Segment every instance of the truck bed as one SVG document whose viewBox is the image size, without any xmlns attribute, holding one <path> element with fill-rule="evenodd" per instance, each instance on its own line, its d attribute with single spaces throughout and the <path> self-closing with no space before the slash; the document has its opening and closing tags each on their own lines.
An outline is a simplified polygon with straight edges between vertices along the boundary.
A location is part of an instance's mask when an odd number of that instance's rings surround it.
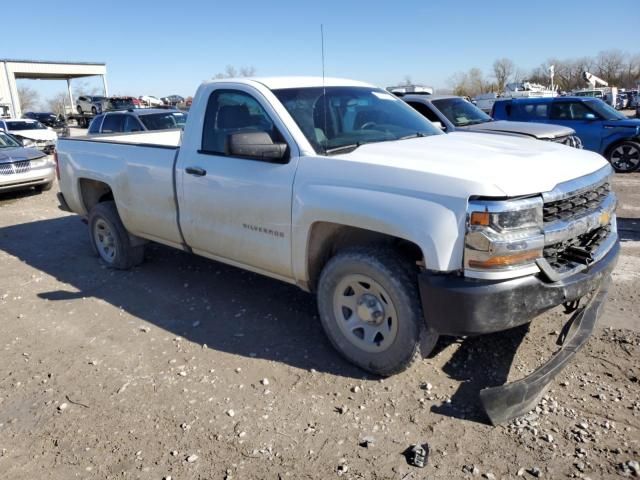
<svg viewBox="0 0 640 480">
<path fill-rule="evenodd" d="M 181 137 L 181 130 L 167 130 L 137 133 L 99 135 L 59 139 L 58 148 L 58 158 L 60 173 L 60 186 L 71 209 L 81 215 L 88 215 L 87 199 L 83 196 L 83 186 L 88 181 L 102 182 L 111 186 L 119 214 L 125 227 L 134 235 L 179 246 L 181 239 L 177 223 L 177 212 L 175 198 L 174 168 Z"/>
</svg>

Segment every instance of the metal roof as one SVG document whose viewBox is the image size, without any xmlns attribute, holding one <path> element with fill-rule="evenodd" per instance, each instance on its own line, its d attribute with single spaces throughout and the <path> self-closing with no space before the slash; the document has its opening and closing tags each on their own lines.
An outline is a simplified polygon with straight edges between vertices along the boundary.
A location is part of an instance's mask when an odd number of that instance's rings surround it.
<svg viewBox="0 0 640 480">
<path fill-rule="evenodd" d="M 85 65 L 106 66 L 106 63 L 102 62 L 82 62 L 60 61 L 46 61 L 40 60 L 18 59 L 14 59 L 0 58 L 0 62 L 21 63 L 49 64 L 75 65 Z"/>
</svg>

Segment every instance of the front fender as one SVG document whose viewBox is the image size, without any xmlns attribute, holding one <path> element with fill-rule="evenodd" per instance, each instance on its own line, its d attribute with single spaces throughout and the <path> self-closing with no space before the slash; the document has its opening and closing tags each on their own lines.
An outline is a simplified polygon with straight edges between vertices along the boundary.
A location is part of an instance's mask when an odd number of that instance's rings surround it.
<svg viewBox="0 0 640 480">
<path fill-rule="evenodd" d="M 390 192 L 352 186 L 315 184 L 306 186 L 302 193 L 297 192 L 293 202 L 292 257 L 293 271 L 297 281 L 304 284 L 309 281 L 308 259 L 312 228 L 316 222 L 326 222 L 369 230 L 411 241 L 421 248 L 427 269 L 439 271 L 450 271 L 460 269 L 462 264 L 463 240 L 466 206 L 466 199 L 458 199 L 450 197 L 427 198 L 409 195 L 405 192 Z"/>
</svg>

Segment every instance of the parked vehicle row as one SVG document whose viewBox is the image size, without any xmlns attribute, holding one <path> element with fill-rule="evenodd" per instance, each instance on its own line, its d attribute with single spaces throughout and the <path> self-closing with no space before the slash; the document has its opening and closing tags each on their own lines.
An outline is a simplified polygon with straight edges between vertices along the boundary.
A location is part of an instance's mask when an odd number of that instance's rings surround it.
<svg viewBox="0 0 640 480">
<path fill-rule="evenodd" d="M 98 96 L 80 96 L 77 100 L 77 104 L 76 109 L 79 115 L 82 115 L 88 113 L 95 115 L 106 111 L 113 110 L 140 108 L 141 106 L 140 100 L 134 97 L 128 96 L 114 96 L 110 97 Z"/>
<path fill-rule="evenodd" d="M 93 119 L 89 127 L 88 134 L 112 133 L 126 133 L 155 130 L 178 129 L 184 128 L 187 118 L 187 113 L 177 110 L 155 109 L 141 109 L 135 110 L 112 112 L 107 112 L 97 116 Z"/>
<path fill-rule="evenodd" d="M 55 131 L 58 137 L 69 136 L 69 127 L 63 115 L 57 115 L 52 112 L 27 112 L 23 114 L 23 118 L 27 118 L 39 121 L 43 125 Z"/>
<path fill-rule="evenodd" d="M 580 140 L 573 129 L 557 125 L 508 121 L 496 121 L 470 102 L 461 97 L 446 95 L 401 95 L 402 99 L 437 126 L 447 133 L 458 131 L 480 133 L 489 133 L 507 135 L 514 135 L 556 142 L 577 148 L 582 148 Z"/>
<path fill-rule="evenodd" d="M 585 149 L 599 153 L 609 160 L 617 172 L 629 172 L 640 168 L 640 120 L 628 118 L 601 100 L 593 97 L 567 96 L 567 97 L 507 99 L 498 100 L 494 105 L 492 115 L 495 119 L 543 123 L 561 125 L 574 129 Z"/>
<path fill-rule="evenodd" d="M 589 337 L 600 314 L 619 251 L 611 166 L 599 154 L 549 141 L 536 141 L 511 135 L 488 135 L 455 131 L 445 134 L 402 100 L 383 90 L 361 82 L 328 78 L 289 77 L 205 82 L 198 90 L 184 131 L 170 130 L 60 139 L 58 151 L 61 208 L 87 217 L 92 248 L 108 267 L 126 269 L 143 262 L 145 243 L 151 240 L 288 282 L 317 295 L 320 322 L 336 350 L 355 365 L 379 375 L 397 374 L 434 348 L 439 335 L 475 335 L 504 330 L 531 322 L 538 314 L 561 304 L 576 315 L 568 321 L 564 343 L 550 361 L 521 381 L 481 391 L 481 400 L 493 424 L 529 412 L 552 380 Z"/>
<path fill-rule="evenodd" d="M 21 142 L 22 146 L 36 148 L 47 154 L 52 154 L 55 149 L 58 137 L 55 131 L 47 127 L 38 121 L 33 119 L 0 119 L 0 130 L 11 135 Z"/>
</svg>

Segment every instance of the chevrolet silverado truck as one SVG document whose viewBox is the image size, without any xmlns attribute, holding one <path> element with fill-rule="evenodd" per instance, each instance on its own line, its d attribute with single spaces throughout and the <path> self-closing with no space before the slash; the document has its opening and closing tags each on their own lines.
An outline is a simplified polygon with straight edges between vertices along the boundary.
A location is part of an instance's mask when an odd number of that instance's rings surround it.
<svg viewBox="0 0 640 480">
<path fill-rule="evenodd" d="M 612 168 L 600 155 L 559 144 L 508 136 L 456 133 L 445 134 L 407 104 L 386 91 L 364 83 L 338 79 L 287 77 L 211 81 L 199 86 L 185 129 L 60 139 L 57 153 L 61 208 L 86 217 L 91 245 L 104 264 L 125 270 L 143 262 L 145 243 L 157 242 L 294 284 L 316 295 L 322 326 L 336 350 L 355 365 L 384 377 L 401 371 L 434 348 L 438 335 L 476 335 L 505 330 L 531 322 L 537 315 L 561 304 L 573 312 L 559 340 L 561 346 L 551 359 L 531 375 L 512 383 L 482 390 L 480 397 L 492 423 L 499 423 L 530 410 L 553 378 L 588 339 L 601 310 L 619 250 L 615 213 L 616 198 L 610 184 Z"/>
</svg>

